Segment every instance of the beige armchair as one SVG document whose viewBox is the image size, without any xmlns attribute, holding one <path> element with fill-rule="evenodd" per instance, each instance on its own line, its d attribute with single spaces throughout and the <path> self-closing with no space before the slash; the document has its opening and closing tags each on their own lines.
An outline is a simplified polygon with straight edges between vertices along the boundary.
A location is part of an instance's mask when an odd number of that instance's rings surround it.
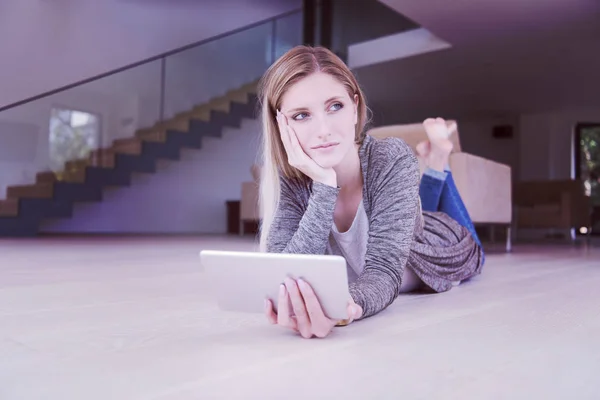
<svg viewBox="0 0 600 400">
<path fill-rule="evenodd" d="M 462 152 L 460 143 L 459 130 L 456 130 L 451 137 L 454 147 L 449 160 L 449 164 L 458 190 L 475 225 L 501 225 L 507 228 L 506 242 L 506 250 L 511 251 L 512 197 L 512 183 L 510 166 L 470 154 Z M 369 131 L 369 135 L 376 138 L 395 137 L 403 139 L 414 151 L 416 145 L 427 138 L 423 125 L 419 124 L 398 125 L 378 127 Z M 418 156 L 421 172 L 426 168 L 422 159 Z M 448 121 L 449 125 L 454 121 Z"/>
<path fill-rule="evenodd" d="M 252 181 L 243 182 L 241 189 L 240 214 L 240 227 L 239 231 L 242 236 L 245 232 L 244 225 L 248 222 L 258 223 L 260 221 L 259 208 L 258 204 L 259 198 L 260 166 L 254 165 L 251 168 L 251 172 L 253 179 Z"/>
</svg>

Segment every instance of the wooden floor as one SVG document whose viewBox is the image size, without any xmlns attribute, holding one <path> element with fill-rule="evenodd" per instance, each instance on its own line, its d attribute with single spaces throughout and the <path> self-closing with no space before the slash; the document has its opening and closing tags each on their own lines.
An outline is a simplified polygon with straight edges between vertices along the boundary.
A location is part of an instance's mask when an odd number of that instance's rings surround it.
<svg viewBox="0 0 600 400">
<path fill-rule="evenodd" d="M 301 398 L 388 399 L 600 399 L 600 248 L 565 245 L 515 246 L 513 254 L 488 254 L 484 275 L 447 293 L 432 295 L 403 295 L 384 312 L 372 318 L 337 330 L 326 340 L 305 340 L 268 325 L 261 315 L 235 315 L 219 312 L 209 296 L 197 256 L 200 249 L 253 249 L 251 240 L 232 237 L 180 238 L 125 238 L 49 239 L 0 241 L 0 400 L 61 399 L 297 399 Z"/>
</svg>

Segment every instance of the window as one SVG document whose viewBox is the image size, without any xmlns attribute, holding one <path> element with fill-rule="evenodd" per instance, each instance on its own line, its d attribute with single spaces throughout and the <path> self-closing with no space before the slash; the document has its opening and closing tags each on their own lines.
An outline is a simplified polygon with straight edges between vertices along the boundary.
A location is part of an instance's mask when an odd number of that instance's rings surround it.
<svg viewBox="0 0 600 400">
<path fill-rule="evenodd" d="M 91 151 L 98 148 L 100 139 L 100 118 L 96 115 L 86 112 L 75 110 L 60 108 L 53 108 L 51 113 L 50 124 L 49 142 L 50 160 L 50 169 L 54 172 L 60 174 L 65 168 L 65 164 L 69 161 L 87 158 Z"/>
<path fill-rule="evenodd" d="M 600 233 L 600 123 L 583 123 L 577 125 L 575 132 L 576 149 L 575 160 L 575 168 L 576 178 L 582 180 L 584 184 L 586 195 L 591 197 L 592 209 L 592 232 L 596 234 Z"/>
</svg>

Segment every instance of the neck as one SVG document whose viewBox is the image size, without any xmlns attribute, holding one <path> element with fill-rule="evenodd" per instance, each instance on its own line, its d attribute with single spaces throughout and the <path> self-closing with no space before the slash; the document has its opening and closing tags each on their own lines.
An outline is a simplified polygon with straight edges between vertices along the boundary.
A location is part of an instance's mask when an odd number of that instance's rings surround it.
<svg viewBox="0 0 600 400">
<path fill-rule="evenodd" d="M 363 180 L 360 159 L 358 153 L 358 145 L 355 145 L 354 151 L 350 151 L 348 154 L 340 164 L 334 168 L 337 178 L 337 183 L 342 192 L 352 192 L 356 190 L 362 190 Z"/>
</svg>

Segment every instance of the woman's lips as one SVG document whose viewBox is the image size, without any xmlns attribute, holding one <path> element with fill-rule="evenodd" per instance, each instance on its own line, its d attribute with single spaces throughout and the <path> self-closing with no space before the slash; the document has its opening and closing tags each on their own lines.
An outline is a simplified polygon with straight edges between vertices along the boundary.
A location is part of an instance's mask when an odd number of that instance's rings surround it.
<svg viewBox="0 0 600 400">
<path fill-rule="evenodd" d="M 326 143 L 313 147 L 314 150 L 321 150 L 330 149 L 338 145 L 340 143 L 334 142 L 329 142 L 331 143 Z"/>
</svg>

